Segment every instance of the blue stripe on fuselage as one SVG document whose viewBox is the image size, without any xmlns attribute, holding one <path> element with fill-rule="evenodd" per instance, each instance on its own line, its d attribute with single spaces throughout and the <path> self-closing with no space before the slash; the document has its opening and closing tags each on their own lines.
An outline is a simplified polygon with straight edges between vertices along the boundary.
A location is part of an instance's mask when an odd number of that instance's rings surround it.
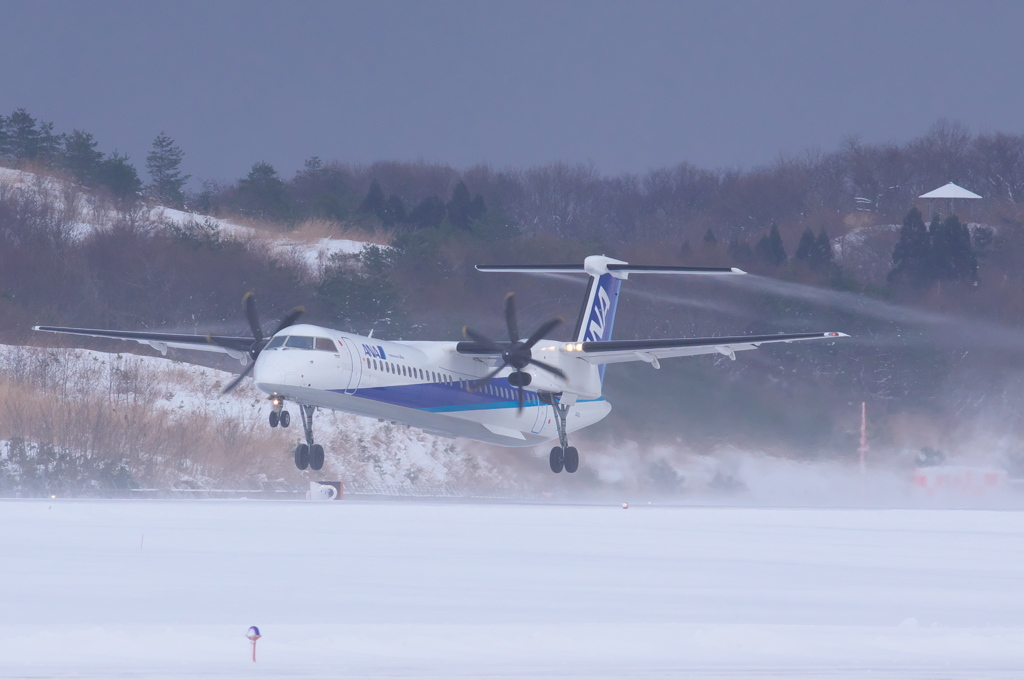
<svg viewBox="0 0 1024 680">
<path fill-rule="evenodd" d="M 486 392 L 484 388 L 472 391 L 463 387 L 457 382 L 451 385 L 444 383 L 422 383 L 363 388 L 357 389 L 356 396 L 397 406 L 433 412 L 485 409 L 517 408 L 516 399 L 509 400 Z M 505 380 L 493 380 L 489 386 L 510 390 L 515 394 L 515 389 Z M 539 403 L 537 393 L 526 390 L 524 392 L 528 404 Z M 346 390 L 330 390 L 341 394 Z"/>
<path fill-rule="evenodd" d="M 358 389 L 354 396 L 402 407 L 437 413 L 476 410 L 491 410 L 519 407 L 515 399 L 510 400 L 487 393 L 482 390 L 470 391 L 462 387 L 440 383 L 419 383 L 413 384 L 387 386 Z M 528 406 L 547 405 L 541 403 L 536 392 L 524 390 Z M 491 385 L 516 391 L 506 380 L 493 380 Z M 343 389 L 329 390 L 338 393 L 345 393 Z M 600 399 L 580 401 L 600 401 Z"/>
</svg>

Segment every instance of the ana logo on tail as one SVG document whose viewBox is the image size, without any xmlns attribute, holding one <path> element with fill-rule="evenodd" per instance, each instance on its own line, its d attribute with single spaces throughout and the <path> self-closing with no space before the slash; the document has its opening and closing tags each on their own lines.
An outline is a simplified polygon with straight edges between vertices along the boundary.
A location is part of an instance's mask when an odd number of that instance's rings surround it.
<svg viewBox="0 0 1024 680">
<path fill-rule="evenodd" d="M 598 286 L 595 304 L 593 308 L 585 340 L 590 341 L 597 341 L 602 339 L 604 335 L 608 312 L 611 305 L 611 301 L 609 296 L 603 286 Z"/>
<path fill-rule="evenodd" d="M 621 282 L 608 273 L 595 278 L 593 291 L 588 302 L 590 307 L 586 325 L 583 330 L 582 341 L 595 341 L 610 340 L 614 322 L 616 303 Z"/>
</svg>

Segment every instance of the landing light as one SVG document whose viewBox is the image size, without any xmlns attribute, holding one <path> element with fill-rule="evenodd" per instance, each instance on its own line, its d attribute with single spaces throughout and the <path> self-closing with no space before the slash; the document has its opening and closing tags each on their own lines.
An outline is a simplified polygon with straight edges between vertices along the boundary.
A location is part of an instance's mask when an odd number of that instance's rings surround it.
<svg viewBox="0 0 1024 680">
<path fill-rule="evenodd" d="M 564 349 L 568 352 L 579 351 L 583 351 L 583 343 L 566 343 Z"/>
</svg>

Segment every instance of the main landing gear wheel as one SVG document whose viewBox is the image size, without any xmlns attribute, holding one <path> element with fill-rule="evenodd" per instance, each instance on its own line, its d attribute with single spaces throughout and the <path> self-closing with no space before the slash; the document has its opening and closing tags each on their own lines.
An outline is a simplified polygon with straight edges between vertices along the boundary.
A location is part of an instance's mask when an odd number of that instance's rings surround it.
<svg viewBox="0 0 1024 680">
<path fill-rule="evenodd" d="M 306 405 L 300 405 L 300 413 L 306 442 L 298 445 L 295 451 L 295 464 L 299 470 L 304 470 L 308 467 L 317 471 L 323 468 L 325 457 L 324 447 L 314 443 L 313 432 L 313 416 L 317 407 Z M 286 411 L 281 413 L 280 422 L 285 428 L 290 421 L 290 417 Z"/>
<path fill-rule="evenodd" d="M 309 466 L 312 470 L 317 471 L 321 470 L 325 461 L 325 454 L 323 446 L 314 443 L 309 449 Z"/>
<path fill-rule="evenodd" d="M 579 455 L 576 448 L 571 446 L 564 449 L 563 458 L 565 472 L 570 473 L 574 473 L 578 470 L 579 464 Z"/>
<path fill-rule="evenodd" d="M 546 394 L 541 397 L 543 402 L 551 405 L 554 410 L 556 418 L 556 424 L 560 445 L 552 448 L 549 458 L 551 470 L 555 473 L 566 472 L 571 474 L 576 472 L 579 467 L 579 454 L 577 449 L 568 445 L 568 438 L 566 418 L 571 404 L 562 404 L 561 395 L 551 394 Z"/>
<path fill-rule="evenodd" d="M 275 411 L 271 411 L 269 415 L 269 423 L 271 428 L 276 428 L 280 422 L 280 418 L 279 414 Z"/>
<path fill-rule="evenodd" d="M 310 465 L 310 447 L 304 443 L 300 443 L 296 448 L 294 456 L 296 467 L 300 470 L 304 470 Z M 322 447 L 321 449 L 321 456 L 322 454 Z"/>
<path fill-rule="evenodd" d="M 550 469 L 555 473 L 559 473 L 563 470 L 564 464 L 564 457 L 563 448 L 556 446 L 551 449 L 549 457 Z"/>
</svg>

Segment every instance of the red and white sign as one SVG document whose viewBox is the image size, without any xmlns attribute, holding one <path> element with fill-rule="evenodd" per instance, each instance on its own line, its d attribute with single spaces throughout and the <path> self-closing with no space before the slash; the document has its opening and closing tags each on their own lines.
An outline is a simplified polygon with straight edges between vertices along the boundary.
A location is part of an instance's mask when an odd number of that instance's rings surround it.
<svg viewBox="0 0 1024 680">
<path fill-rule="evenodd" d="M 937 466 L 915 470 L 913 480 L 913 490 L 916 495 L 928 497 L 982 497 L 1006 489 L 1007 475 L 1005 471 L 989 468 L 980 468 L 961 466 Z"/>
</svg>

